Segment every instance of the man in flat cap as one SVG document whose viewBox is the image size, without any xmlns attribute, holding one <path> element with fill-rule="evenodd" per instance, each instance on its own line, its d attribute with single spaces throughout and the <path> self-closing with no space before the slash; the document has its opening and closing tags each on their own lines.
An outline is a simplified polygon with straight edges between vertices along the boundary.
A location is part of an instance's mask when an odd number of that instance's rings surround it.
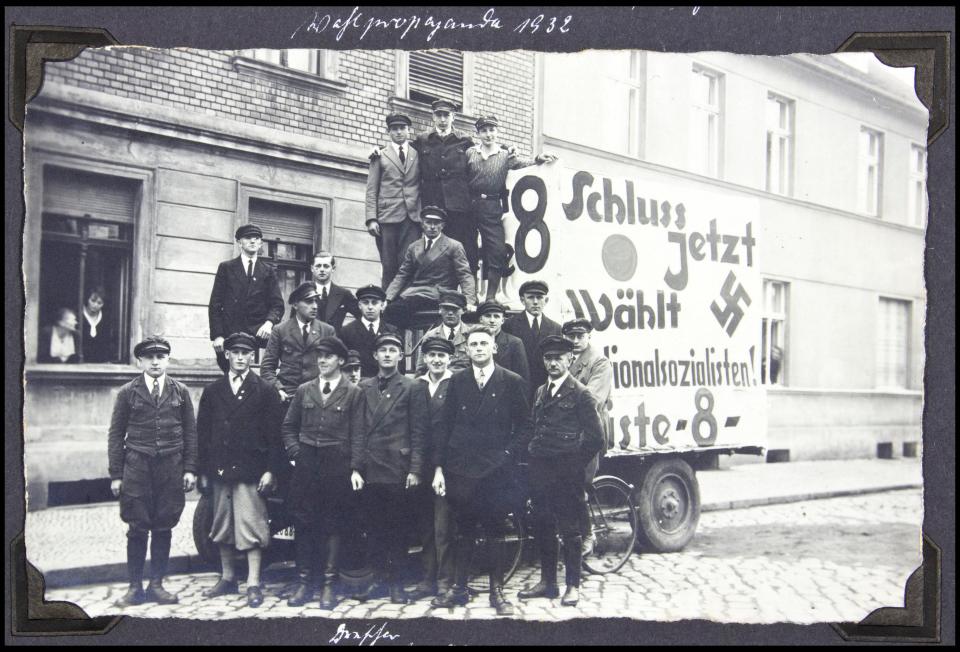
<svg viewBox="0 0 960 652">
<path fill-rule="evenodd" d="M 412 490 L 420 484 L 424 466 L 423 454 L 430 425 L 428 398 L 425 384 L 400 374 L 398 366 L 403 354 L 403 342 L 397 334 L 385 333 L 378 336 L 374 344 L 374 358 L 378 366 L 377 376 L 363 379 L 359 386 L 364 398 L 366 441 L 362 482 L 367 518 L 369 553 L 377 574 L 376 580 L 357 598 L 362 600 L 389 595 L 391 602 L 404 604 L 409 599 L 402 586 L 398 567 L 406 549 L 405 537 L 399 535 L 409 522 L 414 496 Z"/>
<path fill-rule="evenodd" d="M 391 142 L 380 148 L 380 156 L 371 157 L 366 187 L 365 220 L 368 232 L 375 237 L 382 266 L 382 287 L 386 288 L 394 278 L 407 247 L 419 237 L 420 207 L 420 178 L 419 155 L 408 143 L 412 121 L 405 113 L 390 113 L 386 119 L 387 127 Z"/>
<path fill-rule="evenodd" d="M 513 147 L 509 149 L 499 143 L 499 120 L 494 115 L 486 115 L 479 118 L 475 124 L 480 143 L 466 150 L 468 186 L 470 193 L 470 216 L 479 232 L 482 246 L 481 256 L 484 266 L 483 276 L 486 280 L 486 299 L 494 301 L 507 263 L 507 252 L 502 218 L 508 207 L 506 181 L 509 170 L 556 161 L 556 156 L 540 154 L 533 159 L 520 156 Z"/>
<path fill-rule="evenodd" d="M 573 605 L 578 603 L 582 547 L 581 514 L 586 510 L 584 491 L 585 467 L 602 447 L 603 433 L 595 400 L 586 388 L 568 373 L 573 344 L 568 340 L 556 334 L 543 339 L 540 348 L 549 381 L 536 391 L 533 413 L 533 437 L 528 446 L 529 458 L 528 474 L 530 491 L 534 509 L 535 538 L 540 549 L 541 575 L 538 583 L 519 592 L 518 597 L 523 600 L 541 597 L 554 598 L 559 596 L 557 581 L 557 532 L 563 540 L 566 588 L 560 604 Z"/>
<path fill-rule="evenodd" d="M 320 607 L 333 610 L 338 600 L 335 585 L 339 575 L 339 558 L 342 538 L 350 521 L 349 511 L 353 506 L 352 492 L 361 490 L 366 428 L 364 398 L 361 390 L 347 381 L 341 371 L 349 351 L 337 337 L 322 337 L 317 343 L 318 377 L 299 386 L 287 412 L 282 428 L 283 445 L 288 457 L 295 466 L 288 500 L 296 531 L 295 545 L 298 580 L 295 591 L 288 600 L 289 606 L 300 606 L 312 600 L 315 584 L 322 584 Z M 322 576 L 318 573 L 317 558 L 323 559 Z"/>
<path fill-rule="evenodd" d="M 546 381 L 547 375 L 539 348 L 541 342 L 548 336 L 561 336 L 560 325 L 543 314 L 544 309 L 549 300 L 548 294 L 549 288 L 544 281 L 535 279 L 524 282 L 519 289 L 519 294 L 524 307 L 523 312 L 506 320 L 503 325 L 503 330 L 520 338 L 523 343 L 530 372 L 530 399 L 535 389 Z"/>
<path fill-rule="evenodd" d="M 466 297 L 462 293 L 454 291 L 442 291 L 438 303 L 438 310 L 441 320 L 440 324 L 427 330 L 423 337 L 422 341 L 435 337 L 440 337 L 449 341 L 453 344 L 454 350 L 448 366 L 451 372 L 455 372 L 469 367 L 470 363 L 466 343 L 466 337 L 470 329 L 461 319 L 467 304 Z M 418 373 L 426 373 L 426 367 L 421 364 L 418 368 Z"/>
<path fill-rule="evenodd" d="M 493 300 L 487 300 L 480 304 L 477 309 L 480 323 L 490 329 L 495 334 L 495 346 L 494 361 L 499 365 L 521 376 L 525 382 L 529 382 L 530 378 L 529 368 L 523 343 L 519 338 L 502 330 L 506 311 L 504 306 Z"/>
<path fill-rule="evenodd" d="M 172 529 L 178 522 L 185 505 L 184 494 L 195 486 L 197 466 L 197 432 L 192 401 L 186 386 L 166 375 L 171 349 L 169 342 L 155 335 L 135 345 L 134 354 L 143 373 L 121 387 L 116 396 L 108 436 L 109 471 L 113 495 L 120 497 L 120 517 L 127 525 L 127 565 L 129 589 L 116 605 L 122 607 L 151 602 L 166 604 L 177 603 L 177 598 L 165 590 L 162 584 L 168 565 Z M 148 532 L 150 541 L 151 577 L 146 591 L 141 587 L 148 542 Z"/>
<path fill-rule="evenodd" d="M 318 295 L 313 282 L 304 282 L 292 291 L 288 300 L 292 307 L 291 316 L 270 333 L 261 367 L 261 378 L 273 386 L 285 403 L 289 402 L 298 387 L 316 377 L 319 372 L 317 364 L 317 343 L 323 338 L 335 336 L 335 331 L 332 326 L 318 319 Z"/>
<path fill-rule="evenodd" d="M 378 374 L 378 366 L 373 356 L 375 349 L 374 345 L 377 337 L 382 334 L 388 333 L 399 334 L 398 329 L 393 325 L 385 322 L 382 317 L 386 295 L 383 289 L 373 284 L 359 288 L 356 293 L 361 313 L 361 318 L 348 324 L 342 329 L 341 336 L 342 340 L 347 347 L 358 352 L 361 366 L 361 377 L 368 378 Z"/>
<path fill-rule="evenodd" d="M 351 349 L 348 352 L 346 361 L 342 367 L 343 372 L 348 381 L 354 385 L 358 385 L 362 377 L 361 374 L 361 366 L 360 355 L 358 351 Z"/>
<path fill-rule="evenodd" d="M 279 432 L 283 407 L 275 387 L 250 371 L 258 342 L 248 333 L 234 333 L 225 338 L 224 348 L 230 369 L 224 376 L 205 387 L 199 401 L 197 423 L 201 491 L 212 491 L 214 514 L 210 538 L 220 549 L 221 575 L 217 583 L 203 594 L 209 598 L 239 593 L 234 564 L 235 551 L 245 553 L 248 567 L 246 593 L 247 605 L 256 608 L 263 603 L 260 575 L 263 550 L 269 545 L 271 536 L 266 496 L 272 492 L 283 463 Z"/>
<path fill-rule="evenodd" d="M 421 228 L 424 235 L 407 247 L 401 266 L 394 279 L 386 289 L 386 298 L 390 302 L 384 314 L 385 319 L 401 328 L 410 327 L 413 314 L 419 311 L 436 311 L 441 292 L 461 288 L 471 304 L 476 305 L 476 284 L 461 244 L 442 233 L 447 214 L 443 209 L 429 205 L 421 211 Z"/>
<path fill-rule="evenodd" d="M 317 318 L 333 327 L 339 337 L 341 333 L 345 319 L 348 314 L 357 320 L 361 316 L 355 295 L 348 289 L 333 282 L 333 277 L 336 271 L 337 261 L 331 252 L 322 250 L 314 254 L 311 270 L 318 297 L 317 301 L 318 305 Z"/>
<path fill-rule="evenodd" d="M 263 236 L 261 229 L 253 224 L 244 224 L 236 230 L 235 238 L 241 248 L 239 257 L 219 263 L 211 293 L 208 311 L 210 336 L 220 369 L 226 373 L 228 364 L 223 352 L 223 343 L 226 336 L 234 332 L 245 332 L 257 337 L 259 346 L 264 346 L 274 325 L 281 321 L 283 314 L 283 303 L 275 268 L 258 258 Z"/>
</svg>

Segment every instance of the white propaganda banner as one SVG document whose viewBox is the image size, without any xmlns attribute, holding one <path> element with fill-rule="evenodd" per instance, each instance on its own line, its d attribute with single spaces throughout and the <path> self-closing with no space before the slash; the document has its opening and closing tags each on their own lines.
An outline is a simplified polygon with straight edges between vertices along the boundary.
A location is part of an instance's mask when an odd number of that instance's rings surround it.
<svg viewBox="0 0 960 652">
<path fill-rule="evenodd" d="M 763 300 L 758 261 L 757 199 L 738 193 L 725 193 L 681 180 L 645 179 L 642 169 L 633 179 L 611 178 L 595 171 L 571 170 L 552 164 L 510 172 L 510 210 L 504 219 L 508 243 L 514 250 L 514 272 L 507 281 L 507 296 L 516 297 L 520 284 L 534 277 L 548 282 L 551 291 L 545 314 L 559 322 L 584 317 L 594 325 L 592 341 L 612 362 L 614 374 L 608 437 L 611 455 L 619 451 L 713 447 L 764 446 L 766 429 L 766 401 L 761 379 L 761 315 Z"/>
</svg>

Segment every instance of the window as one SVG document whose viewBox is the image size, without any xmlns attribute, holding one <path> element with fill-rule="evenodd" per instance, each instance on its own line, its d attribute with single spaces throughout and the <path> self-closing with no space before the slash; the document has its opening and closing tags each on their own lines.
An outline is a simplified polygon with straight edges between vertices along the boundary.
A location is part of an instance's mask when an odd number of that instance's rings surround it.
<svg viewBox="0 0 960 652">
<path fill-rule="evenodd" d="M 921 227 L 925 224 L 927 209 L 926 178 L 927 160 L 926 148 L 916 145 L 911 145 L 909 177 L 909 190 L 908 223 L 914 226 Z"/>
<path fill-rule="evenodd" d="M 794 102 L 769 93 L 766 108 L 766 191 L 777 194 L 788 196 L 792 195 L 793 173 L 794 113 Z"/>
<path fill-rule="evenodd" d="M 882 182 L 883 135 L 879 132 L 863 127 L 860 133 L 859 166 L 860 170 L 858 207 L 861 212 L 873 216 L 879 216 L 881 209 L 880 203 Z"/>
<path fill-rule="evenodd" d="M 322 220 L 322 208 L 273 201 L 256 197 L 250 197 L 248 212 L 249 222 L 260 226 L 263 232 L 263 244 L 261 255 L 276 266 L 282 295 L 285 301 L 289 295 L 299 284 L 312 279 L 310 267 L 315 246 L 318 241 L 317 232 Z"/>
<path fill-rule="evenodd" d="M 140 181 L 49 165 L 44 167 L 41 230 L 41 250 L 39 282 L 39 302 L 40 338 L 37 358 L 39 362 L 60 361 L 51 357 L 51 332 L 46 327 L 54 325 L 68 308 L 76 323 L 75 357 L 65 360 L 71 362 L 124 362 L 128 360 L 129 316 L 133 235 L 140 195 Z M 95 289 L 104 301 L 95 330 L 89 327 L 83 311 L 87 298 Z"/>
<path fill-rule="evenodd" d="M 645 56 L 643 52 L 624 50 L 602 51 L 597 50 L 571 54 L 545 54 L 543 60 L 544 111 L 543 116 L 545 134 L 556 138 L 613 153 L 636 157 L 641 155 L 645 84 Z M 597 102 L 603 102 L 603 120 L 596 120 Z"/>
<path fill-rule="evenodd" d="M 876 357 L 876 384 L 878 388 L 908 388 L 908 367 L 911 302 L 880 297 Z"/>
<path fill-rule="evenodd" d="M 310 49 L 266 49 L 261 48 L 241 51 L 243 55 L 261 62 L 320 76 L 329 79 L 337 79 L 337 52 L 332 50 Z"/>
<path fill-rule="evenodd" d="M 412 51 L 407 54 L 407 96 L 410 100 L 429 104 L 441 98 L 453 101 L 462 109 L 464 104 L 464 74 L 465 66 L 464 53 L 456 50 L 435 50 L 431 51 Z"/>
<path fill-rule="evenodd" d="M 691 121 L 689 148 L 689 162 L 691 171 L 706 176 L 718 177 L 720 173 L 720 157 L 722 133 L 721 127 L 722 109 L 722 74 L 694 65 L 692 72 L 692 88 Z"/>
<path fill-rule="evenodd" d="M 762 320 L 762 343 L 761 382 L 765 385 L 785 385 L 785 333 L 788 284 L 777 281 L 764 280 L 763 284 L 764 296 L 764 310 Z"/>
</svg>

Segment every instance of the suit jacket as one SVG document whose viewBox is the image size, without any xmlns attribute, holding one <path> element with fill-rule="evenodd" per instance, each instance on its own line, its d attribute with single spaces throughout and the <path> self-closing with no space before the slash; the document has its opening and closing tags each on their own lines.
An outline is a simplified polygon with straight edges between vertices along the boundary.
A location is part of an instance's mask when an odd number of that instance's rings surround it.
<svg viewBox="0 0 960 652">
<path fill-rule="evenodd" d="M 365 208 L 365 219 L 367 223 L 374 221 L 382 224 L 403 222 L 406 218 L 419 223 L 420 199 L 420 175 L 419 156 L 416 150 L 407 143 L 405 147 L 405 164 L 401 162 L 393 146 L 389 144 L 380 148 L 380 156 L 371 158 L 367 180 Z"/>
<path fill-rule="evenodd" d="M 441 138 L 435 129 L 420 134 L 410 144 L 419 153 L 421 202 L 423 206 L 435 205 L 454 212 L 466 212 L 470 206 L 470 200 L 468 184 L 466 150 L 474 144 L 471 138 L 454 129 L 445 138 Z"/>
<path fill-rule="evenodd" d="M 364 379 L 378 374 L 378 365 L 373 358 L 374 344 L 377 335 L 385 333 L 393 333 L 400 334 L 396 327 L 387 323 L 381 318 L 376 335 L 371 335 L 360 318 L 343 327 L 341 338 L 348 349 L 356 350 L 359 354 L 361 366 L 361 375 Z"/>
<path fill-rule="evenodd" d="M 416 296 L 438 301 L 441 289 L 456 290 L 461 287 L 469 302 L 476 303 L 476 282 L 472 273 L 462 244 L 446 236 L 441 233 L 431 247 L 430 251 L 426 253 L 424 239 L 420 238 L 409 245 L 406 250 L 398 272 L 386 290 L 387 300 L 394 300 L 397 296 L 406 297 Z"/>
<path fill-rule="evenodd" d="M 312 320 L 307 341 L 305 344 L 298 319 L 294 316 L 289 318 L 271 331 L 261 365 L 261 377 L 276 389 L 292 395 L 298 387 L 319 375 L 316 344 L 322 338 L 336 335 L 333 327 L 319 320 Z"/>
<path fill-rule="evenodd" d="M 424 467 L 423 453 L 430 424 L 428 393 L 424 383 L 396 373 L 390 379 L 382 394 L 378 391 L 378 377 L 363 379 L 358 386 L 363 392 L 365 403 L 365 421 L 367 428 L 364 478 L 368 483 L 401 485 L 409 473 L 422 474 Z"/>
<path fill-rule="evenodd" d="M 501 330 L 496 337 L 497 353 L 493 354 L 495 363 L 519 375 L 529 384 L 530 372 L 525 350 L 522 341 L 517 337 Z"/>
<path fill-rule="evenodd" d="M 319 447 L 336 446 L 350 458 L 351 468 L 359 471 L 363 469 L 366 430 L 363 392 L 343 377 L 324 403 L 319 382 L 315 379 L 298 387 L 284 418 L 281 433 L 284 449 L 289 459 L 295 459 L 303 444 Z"/>
<path fill-rule="evenodd" d="M 591 394 L 597 402 L 598 411 L 604 431 L 604 452 L 612 445 L 612 434 L 609 429 L 609 410 L 611 406 L 610 398 L 612 391 L 613 370 L 610 361 L 599 353 L 596 347 L 591 344 L 583 353 L 578 356 L 569 369 L 570 375 L 583 384 Z"/>
<path fill-rule="evenodd" d="M 526 384 L 520 376 L 495 364 L 493 372 L 481 391 L 478 387 L 472 367 L 455 373 L 451 379 L 445 403 L 442 423 L 436 434 L 437 439 L 434 443 L 434 464 L 450 472 L 472 478 L 484 477 L 511 460 L 517 460 L 529 441 L 531 424 Z"/>
<path fill-rule="evenodd" d="M 432 396 L 429 393 L 429 380 L 427 375 L 418 376 L 417 380 L 423 383 L 428 397 L 428 402 L 430 425 L 424 451 L 425 471 L 425 482 L 432 482 L 431 473 L 434 460 L 434 443 L 439 437 L 438 430 L 443 427 L 444 409 L 452 373 L 438 384 L 437 388 Z"/>
<path fill-rule="evenodd" d="M 569 375 L 551 398 L 546 393 L 546 383 L 536 390 L 533 412 L 533 436 L 528 448 L 532 457 L 542 458 L 574 454 L 580 456 L 584 464 L 602 449 L 604 439 L 603 428 L 598 414 L 596 401 L 584 385 Z"/>
<path fill-rule="evenodd" d="M 503 325 L 502 330 L 521 339 L 526 353 L 530 374 L 530 383 L 531 387 L 529 396 L 533 396 L 533 390 L 546 382 L 547 375 L 539 349 L 539 343 L 549 335 L 561 335 L 560 325 L 543 315 L 540 316 L 540 337 L 535 339 L 525 312 L 520 313 L 506 320 Z"/>
<path fill-rule="evenodd" d="M 318 298 L 318 318 L 333 327 L 339 337 L 343 327 L 343 323 L 347 314 L 351 314 L 356 319 L 360 319 L 361 315 L 356 297 L 351 291 L 331 282 L 327 299 L 324 301 Z"/>
<path fill-rule="evenodd" d="M 284 311 L 284 302 L 280 291 L 275 268 L 258 257 L 254 267 L 253 279 L 248 279 L 241 255 L 236 258 L 222 262 L 218 267 L 211 294 L 208 312 L 211 340 L 241 331 L 254 335 L 266 320 L 276 325 L 281 321 Z"/>
<path fill-rule="evenodd" d="M 197 430 L 199 455 L 198 466 L 200 472 L 215 481 L 257 483 L 263 474 L 268 470 L 276 476 L 281 472 L 283 460 L 278 428 L 283 407 L 278 394 L 272 386 L 251 371 L 247 374 L 236 395 L 232 392 L 229 373 L 205 387 L 200 399 L 197 415 Z"/>
</svg>

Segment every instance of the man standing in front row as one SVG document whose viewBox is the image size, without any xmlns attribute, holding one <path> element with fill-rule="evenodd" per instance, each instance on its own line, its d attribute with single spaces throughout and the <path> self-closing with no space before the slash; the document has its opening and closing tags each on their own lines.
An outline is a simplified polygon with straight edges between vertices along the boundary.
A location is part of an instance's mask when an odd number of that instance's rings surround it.
<svg viewBox="0 0 960 652">
<path fill-rule="evenodd" d="M 505 321 L 502 330 L 521 339 L 525 349 L 530 372 L 530 398 L 536 389 L 546 381 L 547 375 L 539 348 L 541 342 L 548 336 L 561 336 L 561 326 L 544 315 L 543 311 L 549 299 L 548 294 L 549 288 L 545 282 L 537 279 L 523 282 L 519 289 L 519 295 L 524 306 L 524 312 Z"/>
<path fill-rule="evenodd" d="M 288 606 L 302 606 L 313 598 L 318 556 L 324 559 L 320 605 L 324 609 L 333 609 L 337 603 L 335 584 L 338 577 L 341 540 L 349 519 L 347 511 L 352 504 L 351 492 L 362 488 L 365 427 L 364 402 L 361 390 L 348 381 L 340 371 L 349 354 L 346 348 L 337 337 L 326 337 L 317 342 L 318 378 L 303 384 L 297 389 L 282 425 L 283 445 L 289 459 L 295 466 L 288 499 L 296 530 L 295 544 L 298 579 L 296 589 L 288 600 Z"/>
<path fill-rule="evenodd" d="M 226 374 L 228 364 L 223 352 L 223 343 L 226 336 L 234 332 L 244 332 L 256 336 L 259 346 L 264 346 L 274 325 L 282 320 L 284 307 L 275 268 L 259 259 L 259 253 L 262 243 L 262 230 L 254 224 L 246 224 L 236 229 L 235 236 L 242 250 L 239 257 L 219 263 L 211 294 L 208 311 L 210 336 L 219 367 Z"/>
<path fill-rule="evenodd" d="M 541 571 L 539 583 L 520 591 L 518 597 L 523 600 L 541 597 L 556 598 L 559 594 L 557 583 L 557 532 L 562 539 L 565 557 L 566 588 L 560 604 L 567 606 L 577 605 L 579 593 L 582 545 L 581 516 L 586 509 L 584 490 L 585 467 L 602 447 L 603 434 L 595 400 L 583 385 L 568 375 L 572 343 L 559 336 L 548 336 L 541 345 L 542 357 L 550 381 L 537 390 L 533 412 L 533 437 L 529 445 L 529 484 L 534 510 L 535 538 L 540 549 Z"/>
<path fill-rule="evenodd" d="M 108 436 L 109 469 L 112 495 L 119 497 L 121 519 L 127 524 L 127 565 L 129 589 L 115 605 L 123 607 L 152 602 L 167 604 L 177 603 L 177 597 L 166 591 L 162 585 L 169 558 L 172 528 L 178 523 L 185 505 L 184 493 L 195 487 L 197 462 L 197 433 L 192 401 L 185 385 L 166 375 L 171 347 L 165 339 L 154 335 L 135 345 L 134 354 L 143 373 L 121 387 L 115 401 Z M 146 591 L 141 587 L 148 543 L 148 533 L 150 538 L 151 578 Z"/>
<path fill-rule="evenodd" d="M 249 370 L 257 345 L 255 337 L 245 333 L 233 333 L 225 339 L 224 348 L 230 367 L 227 374 L 204 388 L 198 407 L 197 420 L 201 490 L 212 490 L 214 516 L 209 538 L 219 546 L 222 573 L 219 582 L 202 594 L 208 598 L 239 593 L 233 558 L 238 550 L 246 554 L 248 566 L 246 595 L 247 605 L 256 609 L 263 603 L 260 575 L 263 550 L 269 545 L 271 535 L 266 497 L 274 487 L 283 461 L 278 429 L 282 414 L 282 405 L 276 389 Z"/>
</svg>

